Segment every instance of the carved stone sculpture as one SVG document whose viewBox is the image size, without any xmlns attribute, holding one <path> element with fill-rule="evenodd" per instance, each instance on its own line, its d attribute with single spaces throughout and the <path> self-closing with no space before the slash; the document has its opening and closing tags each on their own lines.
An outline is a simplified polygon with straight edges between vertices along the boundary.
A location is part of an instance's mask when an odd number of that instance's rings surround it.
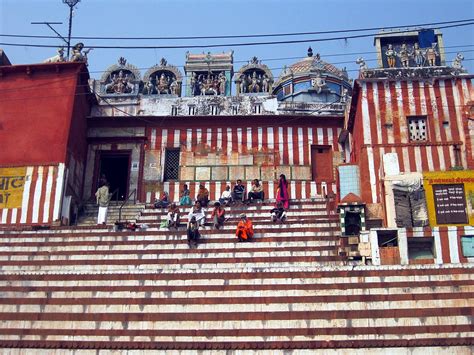
<svg viewBox="0 0 474 355">
<path fill-rule="evenodd" d="M 169 86 L 170 85 L 168 77 L 163 73 L 162 73 L 158 79 L 158 74 L 156 77 L 156 86 L 158 94 L 168 94 L 170 93 Z"/>
<path fill-rule="evenodd" d="M 245 74 L 242 74 L 240 78 L 240 93 L 243 94 L 247 92 L 247 86 L 248 84 L 247 79 Z"/>
<path fill-rule="evenodd" d="M 114 73 L 111 78 L 111 82 L 106 85 L 105 84 L 105 89 L 106 93 L 121 94 L 127 93 L 131 93 L 133 90 L 133 86 L 129 81 L 129 76 L 128 74 L 124 74 L 123 70 L 120 70 L 118 74 Z"/>
<path fill-rule="evenodd" d="M 64 54 L 64 47 L 63 49 L 62 47 L 57 49 L 57 55 L 54 56 L 46 59 L 46 60 L 43 61 L 43 63 L 52 63 L 63 62 L 65 61 Z"/>
<path fill-rule="evenodd" d="M 359 66 L 360 71 L 364 71 L 368 70 L 368 67 L 365 61 L 362 57 L 360 57 L 356 60 L 356 64 L 360 65 Z"/>
<path fill-rule="evenodd" d="M 89 48 L 89 49 L 83 51 L 84 45 L 82 42 L 78 43 L 72 47 L 72 52 L 70 61 L 73 62 L 86 62 L 87 64 L 88 57 L 87 59 L 87 54 L 93 49 Z"/>
<path fill-rule="evenodd" d="M 403 68 L 404 66 L 405 68 L 409 67 L 409 62 L 410 54 L 407 48 L 407 46 L 406 44 L 402 44 L 399 52 L 398 55 Z"/>
<path fill-rule="evenodd" d="M 224 73 L 222 72 L 221 72 L 218 77 L 219 85 L 219 94 L 221 95 L 225 95 L 226 85 L 226 81 L 227 81 Z"/>
<path fill-rule="evenodd" d="M 435 66 L 436 64 L 436 57 L 439 56 L 439 55 L 436 49 L 437 43 L 432 43 L 432 46 L 426 50 L 425 55 L 429 66 Z"/>
<path fill-rule="evenodd" d="M 394 68 L 396 64 L 396 58 L 397 54 L 395 50 L 393 48 L 392 44 L 388 44 L 388 47 L 386 52 L 385 53 L 387 60 L 387 61 L 389 68 Z"/>
<path fill-rule="evenodd" d="M 170 88 L 171 94 L 179 96 L 179 85 L 177 81 L 178 80 L 173 80 L 170 85 Z"/>
<path fill-rule="evenodd" d="M 457 53 L 457 54 L 453 61 L 451 66 L 456 69 L 464 70 L 463 69 L 462 62 L 464 59 L 463 55 L 461 53 Z"/>
<path fill-rule="evenodd" d="M 152 81 L 151 82 L 151 78 L 149 78 L 149 79 L 144 85 L 143 93 L 147 95 L 150 95 L 154 93 L 155 87 Z"/>
<path fill-rule="evenodd" d="M 255 93 L 260 92 L 260 87 L 256 71 L 254 71 L 251 78 L 249 78 L 250 83 L 248 87 L 248 91 L 252 93 Z"/>
<path fill-rule="evenodd" d="M 316 77 L 312 79 L 312 82 L 313 90 L 314 88 L 319 95 L 325 87 L 326 89 L 326 83 L 324 78 L 322 78 L 320 73 L 318 72 L 317 76 Z"/>
<path fill-rule="evenodd" d="M 413 55 L 415 60 L 415 63 L 417 67 L 422 67 L 424 63 L 425 59 L 424 54 L 422 49 L 420 49 L 419 44 L 415 42 L 414 45 Z"/>
<path fill-rule="evenodd" d="M 267 74 L 264 74 L 262 81 L 262 92 L 270 92 L 270 80 Z"/>
</svg>

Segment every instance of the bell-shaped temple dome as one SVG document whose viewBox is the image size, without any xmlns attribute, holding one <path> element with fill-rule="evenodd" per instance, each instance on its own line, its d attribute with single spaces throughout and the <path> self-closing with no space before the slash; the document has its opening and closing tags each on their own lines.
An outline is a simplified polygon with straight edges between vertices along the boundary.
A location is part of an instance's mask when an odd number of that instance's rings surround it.
<svg viewBox="0 0 474 355">
<path fill-rule="evenodd" d="M 254 57 L 235 74 L 234 79 L 237 91 L 237 95 L 242 94 L 267 94 L 271 93 L 274 79 L 273 80 L 273 75 L 269 68 L 254 56 Z"/>
<path fill-rule="evenodd" d="M 177 96 L 181 96 L 182 82 L 182 74 L 176 66 L 170 65 L 167 62 L 165 58 L 162 58 L 159 65 L 158 64 L 147 70 L 144 76 L 144 83 L 142 91 L 142 94 L 147 95 L 155 95 L 168 94 Z"/>
<path fill-rule="evenodd" d="M 117 64 L 112 65 L 105 71 L 100 80 L 100 91 L 102 94 L 115 95 L 134 95 L 138 94 L 141 80 L 140 72 L 137 67 L 128 63 L 124 57 L 120 57 Z"/>
<path fill-rule="evenodd" d="M 285 67 L 277 80 L 273 86 L 273 93 L 279 101 L 307 102 L 328 103 L 344 102 L 348 92 L 350 92 L 351 86 L 346 70 L 339 69 L 333 65 L 322 60 L 319 54 L 313 56 L 313 52 L 310 46 L 307 57 L 293 64 L 289 67 Z"/>
</svg>

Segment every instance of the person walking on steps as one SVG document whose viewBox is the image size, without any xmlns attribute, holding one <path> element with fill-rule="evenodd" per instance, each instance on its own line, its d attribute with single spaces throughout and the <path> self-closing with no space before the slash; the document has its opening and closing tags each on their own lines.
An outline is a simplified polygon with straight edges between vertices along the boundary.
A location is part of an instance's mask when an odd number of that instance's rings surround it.
<svg viewBox="0 0 474 355">
<path fill-rule="evenodd" d="M 244 213 L 240 215 L 240 220 L 238 223 L 236 231 L 236 235 L 238 239 L 239 242 L 247 241 L 251 240 L 254 234 L 252 222 L 247 217 Z"/>
<path fill-rule="evenodd" d="M 100 183 L 100 187 L 98 189 L 95 194 L 97 203 L 99 206 L 97 221 L 97 225 L 105 225 L 107 222 L 107 218 L 108 206 L 110 201 L 109 188 L 108 183 L 105 179 L 101 179 Z"/>
<path fill-rule="evenodd" d="M 277 202 L 282 202 L 285 209 L 286 211 L 289 207 L 289 198 L 288 187 L 288 183 L 284 174 L 281 174 L 279 179 L 276 197 Z"/>
</svg>

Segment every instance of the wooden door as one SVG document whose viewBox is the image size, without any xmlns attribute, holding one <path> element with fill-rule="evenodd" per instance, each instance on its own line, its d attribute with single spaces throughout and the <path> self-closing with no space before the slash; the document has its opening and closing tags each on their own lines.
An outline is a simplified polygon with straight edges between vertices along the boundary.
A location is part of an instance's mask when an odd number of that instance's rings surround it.
<svg viewBox="0 0 474 355">
<path fill-rule="evenodd" d="M 333 166 L 332 147 L 328 145 L 311 145 L 311 154 L 312 176 L 314 181 L 324 181 L 328 182 L 334 180 L 333 171 Z"/>
</svg>

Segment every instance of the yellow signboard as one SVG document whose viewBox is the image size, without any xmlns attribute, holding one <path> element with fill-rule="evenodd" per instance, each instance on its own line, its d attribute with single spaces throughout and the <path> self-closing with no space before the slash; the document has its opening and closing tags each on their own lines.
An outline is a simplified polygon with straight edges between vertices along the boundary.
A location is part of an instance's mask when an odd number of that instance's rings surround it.
<svg viewBox="0 0 474 355">
<path fill-rule="evenodd" d="M 26 178 L 26 167 L 21 167 L 19 168 L 0 168 L 0 209 L 13 208 L 19 208 L 22 206 L 22 202 L 24 186 Z"/>
<path fill-rule="evenodd" d="M 460 226 L 465 225 L 474 225 L 474 212 L 473 208 L 474 200 L 474 171 L 470 170 L 464 170 L 460 171 L 424 172 L 423 177 L 430 223 L 431 226 L 454 225 Z"/>
</svg>

